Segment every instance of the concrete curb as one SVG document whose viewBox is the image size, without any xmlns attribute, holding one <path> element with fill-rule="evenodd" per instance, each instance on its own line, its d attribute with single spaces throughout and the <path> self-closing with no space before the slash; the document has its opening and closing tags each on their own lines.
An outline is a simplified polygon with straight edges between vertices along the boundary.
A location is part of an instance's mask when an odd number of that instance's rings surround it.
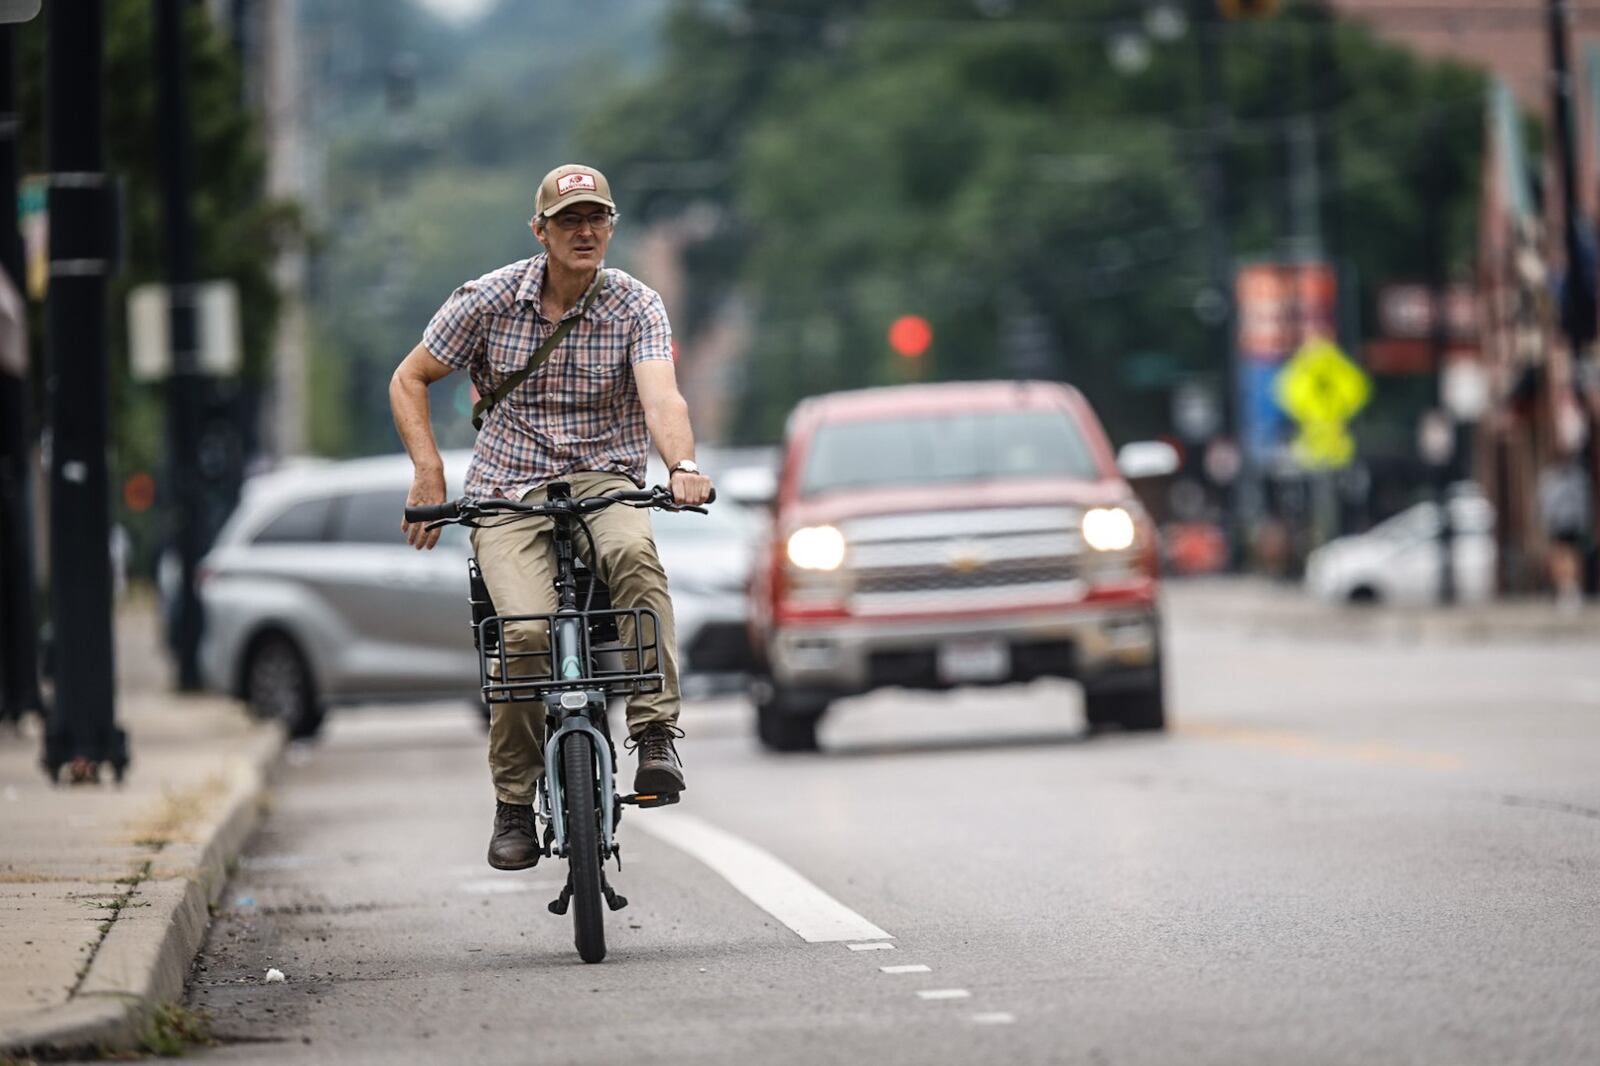
<svg viewBox="0 0 1600 1066">
<path fill-rule="evenodd" d="M 67 1051 L 124 1049 L 137 1044 L 147 1020 L 156 1007 L 180 999 L 188 973 L 210 924 L 210 905 L 218 898 L 228 878 L 227 867 L 241 851 L 259 822 L 271 771 L 286 742 L 282 730 L 271 727 L 251 739 L 245 751 L 232 757 L 223 769 L 223 798 L 199 824 L 189 827 L 186 840 L 171 842 L 151 856 L 148 875 L 135 885 L 129 899 L 102 940 L 78 989 L 68 1002 L 0 1030 L 0 1054 L 21 1055 L 36 1052 L 58 1057 Z"/>
<path fill-rule="evenodd" d="M 1571 616 L 1558 613 L 1551 604 L 1517 599 L 1449 608 L 1332 604 L 1313 600 L 1295 588 L 1252 579 L 1196 579 L 1168 584 L 1165 592 L 1168 605 L 1211 624 L 1242 630 L 1249 634 L 1294 639 L 1339 640 L 1351 643 L 1461 645 L 1504 642 L 1545 643 L 1600 642 L 1600 609 L 1590 606 Z"/>
</svg>

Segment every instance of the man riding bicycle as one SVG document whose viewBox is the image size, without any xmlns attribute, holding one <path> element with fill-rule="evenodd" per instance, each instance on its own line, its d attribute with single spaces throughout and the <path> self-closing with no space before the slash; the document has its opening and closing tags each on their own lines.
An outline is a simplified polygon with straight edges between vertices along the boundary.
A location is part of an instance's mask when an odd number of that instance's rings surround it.
<svg viewBox="0 0 1600 1066">
<path fill-rule="evenodd" d="M 606 178 L 592 166 L 564 165 L 550 172 L 540 184 L 530 228 L 545 251 L 464 284 L 449 297 L 391 378 L 390 399 L 395 424 L 415 467 L 407 506 L 443 503 L 447 489 L 429 413 L 427 387 L 459 368 L 468 371 L 486 412 L 466 476 L 466 495 L 476 498 L 542 499 L 550 481 L 570 482 L 573 497 L 643 487 L 648 434 L 668 467 L 675 504 L 702 505 L 711 496 L 711 482 L 695 466 L 692 427 L 675 379 L 670 327 L 660 296 L 642 282 L 602 263 L 618 217 Z M 674 739 L 680 703 L 671 602 L 646 511 L 614 506 L 589 517 L 595 558 L 585 558 L 619 603 L 651 609 L 660 620 L 659 655 L 664 682 L 659 692 L 637 695 L 627 702 L 628 733 L 638 753 L 636 793 L 677 793 L 686 786 Z M 543 768 L 543 716 L 533 703 L 492 704 L 488 756 L 498 803 L 487 861 L 500 870 L 532 867 L 540 855 L 532 807 Z M 549 613 L 556 608 L 549 518 L 473 529 L 473 549 L 497 612 L 505 616 Z M 506 626 L 506 639 L 522 652 L 547 651 L 548 628 Z M 418 549 L 434 548 L 440 532 L 401 520 L 408 542 Z M 494 394 L 532 362 L 538 366 L 496 401 Z"/>
</svg>

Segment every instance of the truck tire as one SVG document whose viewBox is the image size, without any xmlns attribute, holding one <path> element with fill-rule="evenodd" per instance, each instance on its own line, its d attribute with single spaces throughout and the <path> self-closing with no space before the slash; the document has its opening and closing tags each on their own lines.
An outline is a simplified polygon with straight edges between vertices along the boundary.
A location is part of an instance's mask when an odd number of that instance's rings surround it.
<svg viewBox="0 0 1600 1066">
<path fill-rule="evenodd" d="M 768 681 L 758 684 L 755 700 L 757 735 L 760 742 L 767 750 L 778 753 L 790 753 L 818 750 L 817 728 L 828 706 L 825 701 L 802 701 Z"/>
<path fill-rule="evenodd" d="M 1163 693 L 1158 680 L 1156 686 L 1103 691 L 1090 688 L 1085 689 L 1085 717 L 1091 731 L 1099 731 L 1114 725 L 1126 731 L 1163 731 L 1166 725 Z"/>
</svg>

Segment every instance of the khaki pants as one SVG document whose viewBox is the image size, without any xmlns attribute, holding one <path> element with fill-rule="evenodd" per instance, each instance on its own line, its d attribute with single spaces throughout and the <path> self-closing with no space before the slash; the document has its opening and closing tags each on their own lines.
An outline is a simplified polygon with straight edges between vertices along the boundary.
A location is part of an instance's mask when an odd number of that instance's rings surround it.
<svg viewBox="0 0 1600 1066">
<path fill-rule="evenodd" d="M 610 590 L 614 607 L 650 607 L 660 619 L 658 641 L 663 687 L 659 692 L 628 697 L 627 727 L 631 737 L 652 723 L 674 724 L 678 718 L 679 696 L 673 616 L 666 575 L 657 557 L 648 510 L 615 504 L 586 518 L 599 558 L 591 560 L 588 540 L 577 530 L 573 540 L 579 556 L 597 572 Z M 556 609 L 553 519 L 530 518 L 495 527 L 474 529 L 470 537 L 485 582 L 499 616 L 550 613 Z M 495 703 L 490 711 L 489 764 L 497 798 L 505 803 L 531 804 L 544 767 L 545 709 L 542 702 Z M 637 488 L 629 478 L 615 473 L 579 472 L 565 477 L 574 498 Z M 508 624 L 504 629 L 507 652 L 548 651 L 549 627 Z M 511 659 L 512 674 L 547 671 L 549 659 Z M 631 623 L 620 627 L 624 644 L 632 640 Z M 544 499 L 544 489 L 530 491 L 525 500 Z"/>
</svg>

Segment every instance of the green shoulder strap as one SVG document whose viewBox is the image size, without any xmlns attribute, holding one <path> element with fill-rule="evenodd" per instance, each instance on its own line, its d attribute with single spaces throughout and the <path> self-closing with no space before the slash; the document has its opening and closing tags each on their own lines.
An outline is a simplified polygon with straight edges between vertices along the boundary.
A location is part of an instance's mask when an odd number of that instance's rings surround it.
<svg viewBox="0 0 1600 1066">
<path fill-rule="evenodd" d="M 471 418 L 475 432 L 481 429 L 484 418 L 501 400 L 520 384 L 553 352 L 573 326 L 587 314 L 605 284 L 605 271 L 601 270 L 586 296 L 578 314 L 561 322 L 532 355 L 526 365 L 503 381 L 494 391 L 481 397 L 474 406 Z"/>
</svg>

